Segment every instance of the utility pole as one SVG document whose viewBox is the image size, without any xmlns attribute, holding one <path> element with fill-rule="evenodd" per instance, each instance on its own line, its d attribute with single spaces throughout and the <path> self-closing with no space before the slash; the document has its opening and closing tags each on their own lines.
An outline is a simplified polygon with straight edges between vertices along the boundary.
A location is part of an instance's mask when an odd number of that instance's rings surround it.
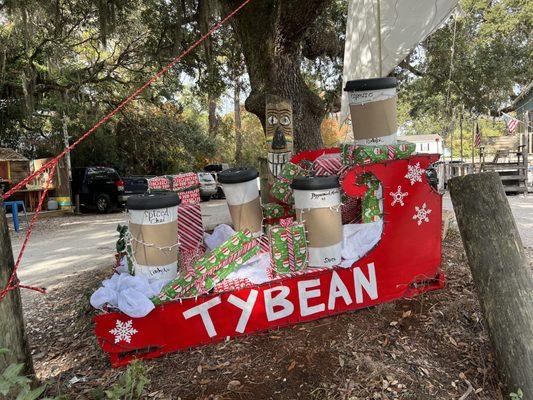
<svg viewBox="0 0 533 400">
<path fill-rule="evenodd" d="M 0 302 L 0 348 L 6 348 L 9 352 L 4 354 L 0 354 L 0 374 L 11 364 L 16 363 L 24 363 L 25 367 L 24 371 L 26 375 L 34 375 L 33 363 L 24 327 L 24 322 L 20 292 L 19 287 L 7 293 L 7 294 Z M 14 268 L 14 262 L 8 226 L 3 205 L 3 201 L 0 197 L 0 290 L 3 290 L 6 286 Z"/>
</svg>

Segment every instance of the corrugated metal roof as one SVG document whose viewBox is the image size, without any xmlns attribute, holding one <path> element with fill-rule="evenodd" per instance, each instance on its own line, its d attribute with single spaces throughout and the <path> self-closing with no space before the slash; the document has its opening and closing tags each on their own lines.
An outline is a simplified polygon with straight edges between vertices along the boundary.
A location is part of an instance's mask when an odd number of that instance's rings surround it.
<svg viewBox="0 0 533 400">
<path fill-rule="evenodd" d="M 18 153 L 14 150 L 9 148 L 4 148 L 0 147 L 0 161 L 28 161 L 28 159 Z"/>
</svg>

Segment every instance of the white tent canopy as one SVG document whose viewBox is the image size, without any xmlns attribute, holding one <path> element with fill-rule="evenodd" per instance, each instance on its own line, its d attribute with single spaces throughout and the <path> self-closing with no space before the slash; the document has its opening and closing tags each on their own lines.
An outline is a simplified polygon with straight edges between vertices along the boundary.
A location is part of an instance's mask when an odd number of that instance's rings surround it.
<svg viewBox="0 0 533 400">
<path fill-rule="evenodd" d="M 345 50 L 344 57 L 343 88 L 348 80 L 371 78 L 386 76 L 422 41 L 439 27 L 449 17 L 459 0 L 349 0 Z M 341 123 L 345 122 L 349 115 L 348 95 L 344 91 L 342 95 Z M 381 24 L 381 33 L 377 30 Z"/>
</svg>

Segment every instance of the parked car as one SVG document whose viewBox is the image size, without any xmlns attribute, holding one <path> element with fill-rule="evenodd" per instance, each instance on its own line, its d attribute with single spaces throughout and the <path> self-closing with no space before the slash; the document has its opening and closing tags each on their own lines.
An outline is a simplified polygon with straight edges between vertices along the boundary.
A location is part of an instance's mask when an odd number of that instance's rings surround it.
<svg viewBox="0 0 533 400">
<path fill-rule="evenodd" d="M 209 200 L 213 196 L 217 194 L 218 187 L 216 182 L 213 176 L 208 172 L 198 172 L 198 176 L 200 184 L 200 196 L 203 201 Z"/>
<path fill-rule="evenodd" d="M 224 199 L 225 197 L 224 193 L 219 183 L 218 182 L 218 173 L 224 170 L 229 168 L 229 165 L 225 163 L 221 163 L 223 164 L 211 164 L 207 165 L 204 167 L 204 171 L 208 172 L 211 174 L 215 181 L 217 185 L 217 190 L 216 194 L 211 197 L 213 198 L 220 199 Z"/>
<path fill-rule="evenodd" d="M 122 179 L 124 183 L 124 194 L 121 199 L 125 203 L 128 197 L 132 195 L 143 194 L 147 192 L 149 188 L 148 183 L 149 176 L 131 176 L 127 177 L 123 177 Z"/>
<path fill-rule="evenodd" d="M 73 196 L 79 195 L 80 206 L 84 208 L 90 208 L 95 207 L 98 212 L 103 213 L 109 212 L 116 207 L 124 204 L 126 200 L 124 190 L 124 182 L 114 168 L 106 167 L 83 167 L 79 168 L 74 168 L 72 172 L 72 190 Z"/>
</svg>

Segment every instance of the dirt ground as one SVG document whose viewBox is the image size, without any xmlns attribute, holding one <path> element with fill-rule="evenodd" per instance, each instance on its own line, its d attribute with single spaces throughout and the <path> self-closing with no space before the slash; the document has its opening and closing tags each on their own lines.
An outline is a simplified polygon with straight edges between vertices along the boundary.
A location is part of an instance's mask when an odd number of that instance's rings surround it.
<svg viewBox="0 0 533 400">
<path fill-rule="evenodd" d="M 165 399 L 365 399 L 480 399 L 493 400 L 502 399 L 486 331 L 458 233 L 451 231 L 444 243 L 443 268 L 447 275 L 447 286 L 445 290 L 427 293 L 415 299 L 405 300 L 281 329 L 168 355 L 162 358 L 144 362 L 150 381 L 142 398 Z M 89 295 L 110 272 L 110 268 L 67 279 L 56 289 L 46 296 L 33 293 L 25 296 L 27 328 L 38 377 L 49 384 L 48 394 L 66 394 L 71 399 L 100 399 L 126 370 L 112 369 L 93 335 L 91 318 L 95 312 L 88 303 Z"/>
</svg>

